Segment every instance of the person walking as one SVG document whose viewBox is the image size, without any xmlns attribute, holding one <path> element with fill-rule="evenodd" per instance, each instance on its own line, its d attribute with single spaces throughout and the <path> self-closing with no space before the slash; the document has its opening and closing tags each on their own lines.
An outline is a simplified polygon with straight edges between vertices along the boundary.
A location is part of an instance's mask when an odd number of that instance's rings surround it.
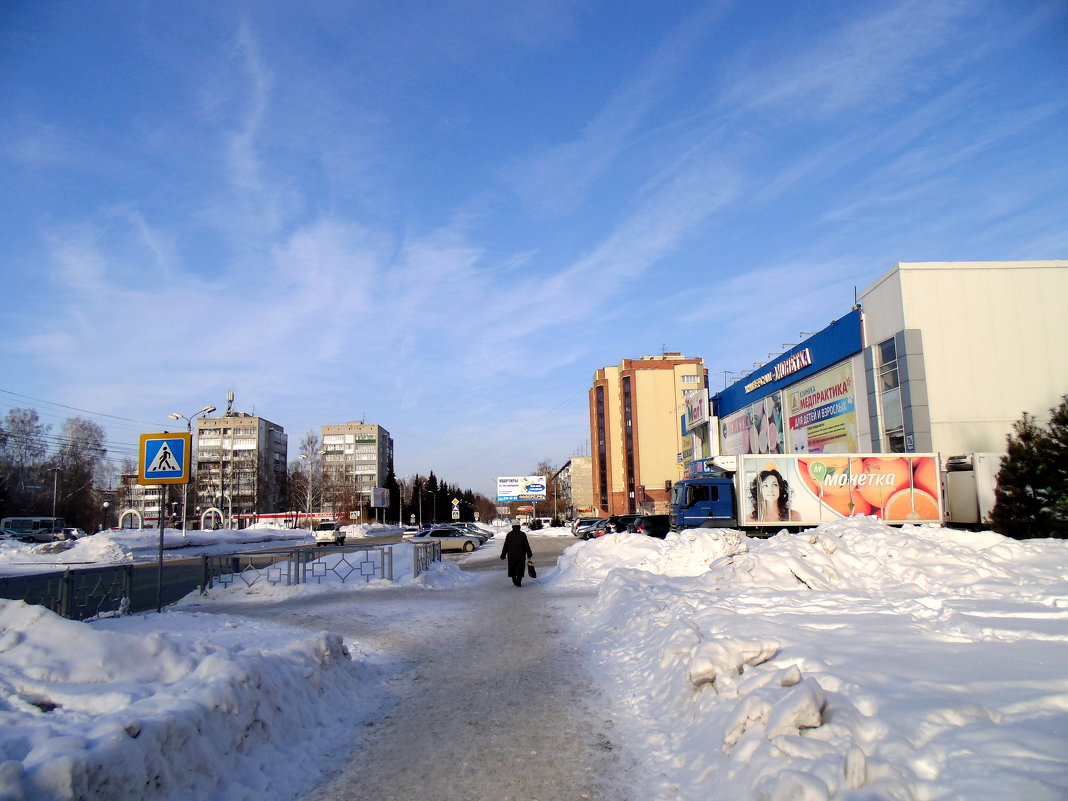
<svg viewBox="0 0 1068 801">
<path fill-rule="evenodd" d="M 527 568 L 527 560 L 533 556 L 526 533 L 522 531 L 519 523 L 515 522 L 506 536 L 500 557 L 502 560 L 507 559 L 507 565 L 508 575 L 512 580 L 515 587 L 520 587 Z"/>
</svg>

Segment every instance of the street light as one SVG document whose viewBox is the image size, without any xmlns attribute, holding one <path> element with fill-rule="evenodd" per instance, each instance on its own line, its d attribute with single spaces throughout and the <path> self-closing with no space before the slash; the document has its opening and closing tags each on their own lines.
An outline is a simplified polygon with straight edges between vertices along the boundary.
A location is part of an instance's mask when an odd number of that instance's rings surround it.
<svg viewBox="0 0 1068 801">
<path fill-rule="evenodd" d="M 56 514 L 57 500 L 58 478 L 59 467 L 52 467 L 51 469 L 54 474 L 53 503 L 52 508 L 52 517 L 55 518 Z M 54 527 L 54 519 L 52 524 Z"/>
<path fill-rule="evenodd" d="M 102 505 L 103 509 L 103 520 L 101 526 L 101 530 L 107 529 L 107 511 L 110 505 L 108 501 L 104 501 Z"/>
<path fill-rule="evenodd" d="M 183 415 L 179 413 L 173 413 L 168 416 L 173 420 L 184 419 L 187 423 L 187 430 L 191 437 L 192 420 L 203 414 L 209 414 L 216 411 L 216 407 L 212 405 L 206 405 L 200 410 L 194 413 L 190 416 Z M 188 483 L 183 486 L 182 511 L 182 530 L 186 530 L 187 520 L 187 503 Z M 186 457 L 191 458 L 191 454 Z"/>
</svg>

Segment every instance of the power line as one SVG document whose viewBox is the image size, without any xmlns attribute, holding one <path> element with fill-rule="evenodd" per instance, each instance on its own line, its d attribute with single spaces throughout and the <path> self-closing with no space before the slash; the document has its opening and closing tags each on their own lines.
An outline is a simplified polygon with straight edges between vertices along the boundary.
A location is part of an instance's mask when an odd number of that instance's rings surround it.
<svg viewBox="0 0 1068 801">
<path fill-rule="evenodd" d="M 147 426 L 156 426 L 160 424 L 142 421 L 110 414 L 83 409 L 25 395 L 0 388 L 0 393 L 23 399 L 83 413 L 99 417 L 103 417 L 124 422 Z"/>
</svg>

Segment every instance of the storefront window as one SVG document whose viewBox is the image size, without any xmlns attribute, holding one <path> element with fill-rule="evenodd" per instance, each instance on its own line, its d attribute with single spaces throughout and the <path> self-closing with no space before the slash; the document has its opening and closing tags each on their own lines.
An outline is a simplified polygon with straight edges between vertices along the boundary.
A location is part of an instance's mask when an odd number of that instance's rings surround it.
<svg viewBox="0 0 1068 801">
<path fill-rule="evenodd" d="M 891 338 L 879 344 L 876 348 L 879 360 L 878 373 L 879 402 L 881 410 L 884 445 L 887 452 L 901 453 L 905 452 L 904 422 L 899 381 L 899 375 L 895 340 Z"/>
</svg>

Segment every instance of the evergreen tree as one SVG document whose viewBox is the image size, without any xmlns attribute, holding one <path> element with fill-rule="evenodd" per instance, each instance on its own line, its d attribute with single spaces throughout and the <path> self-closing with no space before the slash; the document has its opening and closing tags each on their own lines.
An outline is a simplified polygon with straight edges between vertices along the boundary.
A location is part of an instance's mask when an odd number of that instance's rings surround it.
<svg viewBox="0 0 1068 801">
<path fill-rule="evenodd" d="M 996 531 L 1015 538 L 1046 537 L 1051 533 L 1052 517 L 1049 498 L 1048 435 L 1037 425 L 1034 417 L 1025 411 L 1023 418 L 1014 424 L 1012 433 L 1007 438 L 1007 451 L 998 474 L 994 508 L 991 513 L 990 522 Z"/>
<path fill-rule="evenodd" d="M 1068 536 L 1068 395 L 1064 395 L 1058 407 L 1052 409 L 1048 426 L 1047 443 L 1047 482 L 1049 489 L 1049 504 L 1057 535 Z"/>
</svg>

